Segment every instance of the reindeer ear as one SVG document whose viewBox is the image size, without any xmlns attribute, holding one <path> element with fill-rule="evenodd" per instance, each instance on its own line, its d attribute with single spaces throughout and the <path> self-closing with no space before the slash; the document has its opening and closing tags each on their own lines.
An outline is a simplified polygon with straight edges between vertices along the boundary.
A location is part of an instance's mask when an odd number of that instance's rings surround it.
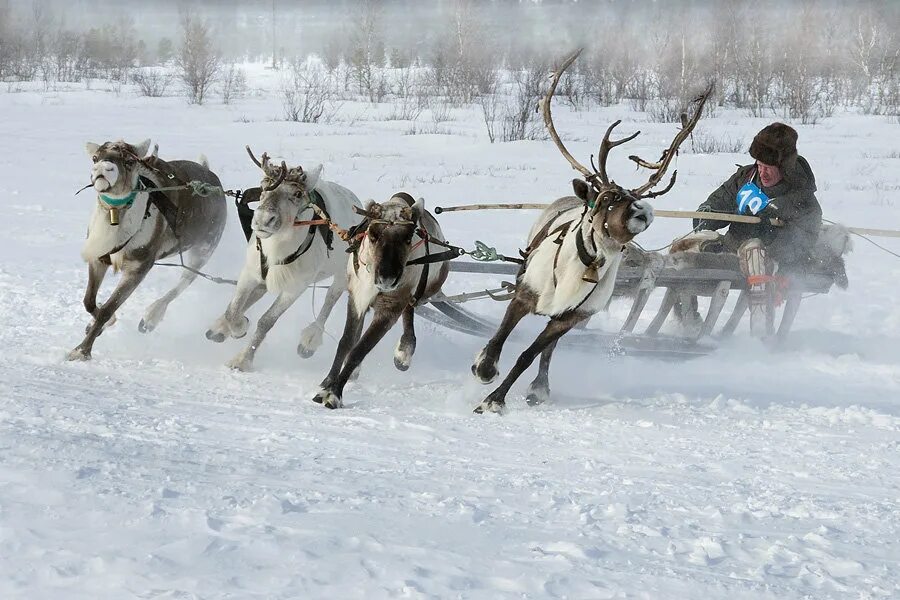
<svg viewBox="0 0 900 600">
<path fill-rule="evenodd" d="M 144 158 L 149 150 L 151 142 L 149 138 L 138 144 L 134 146 L 135 150 L 135 154 L 139 157 Z"/>
<path fill-rule="evenodd" d="M 315 190 L 317 186 L 321 179 L 321 175 L 324 168 L 322 164 L 319 164 L 311 170 L 306 172 L 306 178 L 305 187 L 306 191 L 310 191 Z"/>
<path fill-rule="evenodd" d="M 573 179 L 572 182 L 574 192 L 576 196 L 587 204 L 593 206 L 598 194 L 592 186 L 583 180 L 579 179 Z"/>
<path fill-rule="evenodd" d="M 412 222 L 419 223 L 425 210 L 424 198 L 419 198 L 411 207 L 411 212 L 413 217 Z"/>
<path fill-rule="evenodd" d="M 98 144 L 90 142 L 85 143 L 85 148 L 88 155 L 92 157 L 97 153 L 101 146 Z"/>
</svg>

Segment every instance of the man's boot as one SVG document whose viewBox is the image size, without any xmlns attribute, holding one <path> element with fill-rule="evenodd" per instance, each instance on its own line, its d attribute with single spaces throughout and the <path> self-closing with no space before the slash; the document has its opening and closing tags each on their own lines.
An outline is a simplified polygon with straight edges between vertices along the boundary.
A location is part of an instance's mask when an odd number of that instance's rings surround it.
<svg viewBox="0 0 900 600">
<path fill-rule="evenodd" d="M 738 249 L 738 255 L 742 272 L 747 278 L 749 288 L 750 334 L 757 338 L 763 339 L 774 334 L 774 287 L 770 277 L 772 269 L 766 255 L 766 251 L 759 238 L 753 238 L 744 242 Z"/>
</svg>

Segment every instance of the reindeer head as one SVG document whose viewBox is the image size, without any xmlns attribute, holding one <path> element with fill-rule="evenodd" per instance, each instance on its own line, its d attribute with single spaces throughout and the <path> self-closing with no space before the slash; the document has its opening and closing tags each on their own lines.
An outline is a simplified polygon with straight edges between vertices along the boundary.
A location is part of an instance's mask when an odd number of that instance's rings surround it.
<svg viewBox="0 0 900 600">
<path fill-rule="evenodd" d="M 94 189 L 109 203 L 111 199 L 114 205 L 115 199 L 128 197 L 137 186 L 139 174 L 140 160 L 144 158 L 150 148 L 150 140 L 148 139 L 139 144 L 133 145 L 120 140 L 115 142 L 106 142 L 101 145 L 90 142 L 86 143 L 86 151 L 93 161 L 90 178 Z"/>
<path fill-rule="evenodd" d="M 323 167 L 320 163 L 311 171 L 307 172 L 300 166 L 289 168 L 283 160 L 280 165 L 271 165 L 267 154 L 263 153 L 261 161 L 257 160 L 248 146 L 247 151 L 253 161 L 264 172 L 261 183 L 262 191 L 259 205 L 255 211 L 251 226 L 258 238 L 264 239 L 280 232 L 290 230 L 297 215 L 309 202 L 309 193 L 314 190 L 320 179 Z"/>
<path fill-rule="evenodd" d="M 640 166 L 653 171 L 647 183 L 635 189 L 625 189 L 615 183 L 607 174 L 606 165 L 610 150 L 637 137 L 640 131 L 622 139 L 610 141 L 612 131 L 621 121 L 614 122 L 607 130 L 600 145 L 596 168 L 591 158 L 592 169 L 587 169 L 568 152 L 558 135 L 553 124 L 550 109 L 551 100 L 562 74 L 583 51 L 579 50 L 566 59 L 553 75 L 547 95 L 542 101 L 543 117 L 550 136 L 560 151 L 573 168 L 584 175 L 584 180 L 573 180 L 573 186 L 576 196 L 584 201 L 589 220 L 601 239 L 607 238 L 624 245 L 648 227 L 653 219 L 653 208 L 646 200 L 662 195 L 669 191 L 675 183 L 677 170 L 664 190 L 656 192 L 649 192 L 662 178 L 681 144 L 690 134 L 700 117 L 705 103 L 712 90 L 712 84 L 704 92 L 692 102 L 697 105 L 694 114 L 677 134 L 658 162 L 650 163 L 635 156 L 628 157 Z"/>
<path fill-rule="evenodd" d="M 423 198 L 413 202 L 413 197 L 401 191 L 382 205 L 371 200 L 364 211 L 367 243 L 366 260 L 368 267 L 373 273 L 375 286 L 382 292 L 394 291 L 399 285 L 413 245 L 414 234 L 420 226 L 420 221 L 425 209 Z"/>
</svg>

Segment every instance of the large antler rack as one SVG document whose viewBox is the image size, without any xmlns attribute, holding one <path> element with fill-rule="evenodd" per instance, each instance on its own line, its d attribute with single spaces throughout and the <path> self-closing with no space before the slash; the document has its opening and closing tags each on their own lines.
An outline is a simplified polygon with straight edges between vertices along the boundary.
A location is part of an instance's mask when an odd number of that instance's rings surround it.
<svg viewBox="0 0 900 600">
<path fill-rule="evenodd" d="M 687 120 L 682 116 L 682 128 L 676 135 L 669 147 L 663 151 L 661 158 L 654 164 L 633 155 L 628 158 L 640 166 L 654 171 L 651 175 L 647 183 L 631 191 L 635 196 L 645 198 L 653 198 L 665 194 L 673 187 L 678 171 L 674 171 L 670 182 L 663 190 L 656 192 L 649 192 L 649 190 L 656 186 L 662 178 L 671 162 L 676 155 L 680 146 L 691 133 L 702 115 L 705 104 L 714 89 L 714 83 L 710 82 L 704 92 L 691 101 L 696 107 L 691 118 Z"/>
</svg>

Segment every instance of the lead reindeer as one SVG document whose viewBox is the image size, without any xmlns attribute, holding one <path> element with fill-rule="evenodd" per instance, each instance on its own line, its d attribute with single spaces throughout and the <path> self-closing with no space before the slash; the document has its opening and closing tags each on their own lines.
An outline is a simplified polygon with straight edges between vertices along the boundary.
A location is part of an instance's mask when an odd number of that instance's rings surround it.
<svg viewBox="0 0 900 600">
<path fill-rule="evenodd" d="M 407 371 L 417 343 L 413 323 L 415 305 L 426 301 L 439 291 L 449 272 L 447 253 L 442 253 L 443 259 L 430 253 L 433 242 L 445 246 L 442 231 L 433 216 L 425 210 L 423 199 L 414 202 L 409 194 L 400 191 L 382 205 L 371 201 L 367 206 L 363 223 L 354 231 L 358 241 L 351 249 L 353 254 L 346 266 L 350 294 L 344 331 L 339 343 L 332 366 L 313 401 L 332 409 L 341 407 L 344 386 L 357 371 L 366 356 L 403 315 L 403 333 L 394 352 L 394 364 L 400 371 Z M 368 329 L 362 334 L 364 317 L 370 308 L 374 308 L 374 315 Z"/>
<path fill-rule="evenodd" d="M 616 121 L 607 129 L 598 152 L 598 167 L 591 171 L 575 160 L 562 143 L 552 122 L 550 104 L 561 75 L 580 54 L 580 50 L 568 58 L 553 75 L 548 93 L 542 102 L 543 116 L 548 132 L 560 151 L 573 168 L 583 174 L 585 180 L 573 179 L 574 196 L 558 199 L 545 209 L 530 231 L 525 253 L 526 261 L 518 274 L 515 293 L 495 334 L 478 354 L 472 366 L 472 374 L 484 384 L 491 383 L 498 375 L 497 364 L 505 341 L 521 319 L 529 313 L 550 317 L 549 322 L 533 343 L 521 354 L 505 379 L 475 408 L 475 412 L 501 412 L 505 406 L 505 398 L 511 386 L 540 354 L 541 358 L 538 376 L 530 385 L 527 398 L 530 405 L 541 403 L 549 397 L 549 364 L 557 341 L 573 327 L 606 307 L 610 300 L 625 245 L 649 226 L 653 219 L 653 211 L 646 199 L 665 194 L 675 183 L 675 173 L 666 188 L 658 192 L 649 192 L 662 178 L 681 143 L 687 138 L 699 119 L 711 87 L 695 101 L 695 111 L 657 163 L 650 163 L 634 156 L 629 157 L 641 166 L 653 170 L 648 182 L 635 189 L 623 189 L 607 175 L 606 162 L 611 149 L 635 138 L 640 132 L 616 141 L 610 141 L 611 132 L 621 121 Z"/>
<path fill-rule="evenodd" d="M 91 183 L 98 196 L 82 255 L 88 266 L 88 282 L 83 305 L 94 320 L 86 329 L 86 335 L 82 342 L 68 354 L 69 360 L 89 360 L 95 339 L 115 320 L 115 313 L 142 281 L 157 260 L 182 252 L 186 268 L 175 287 L 149 306 L 138 327 L 141 332 L 150 332 L 160 323 L 169 304 L 192 283 L 218 244 L 226 222 L 227 207 L 218 177 L 210 171 L 204 158 L 199 162 L 178 160 L 169 162 L 158 159 L 155 152 L 146 157 L 151 140 L 135 145 L 120 141 L 101 144 L 87 143 L 85 148 L 92 160 Z M 122 273 L 122 278 L 105 303 L 97 306 L 97 292 L 110 266 Z M 201 182 L 213 188 L 205 196 L 197 195 L 190 188 L 163 192 L 147 190 L 160 187 L 180 187 L 189 181 Z"/>
<path fill-rule="evenodd" d="M 321 178 L 322 164 L 307 172 L 300 166 L 289 168 L 284 161 L 279 165 L 271 165 L 269 157 L 264 153 L 260 162 L 247 146 L 247 151 L 253 161 L 263 172 L 259 205 L 253 215 L 251 236 L 247 247 L 245 263 L 240 275 L 235 293 L 225 312 L 206 332 L 207 339 L 221 343 L 228 337 L 240 338 L 246 335 L 249 323 L 244 313 L 268 291 L 276 293 L 277 297 L 271 306 L 262 316 L 248 345 L 227 364 L 232 368 L 243 371 L 250 370 L 257 349 L 277 320 L 311 284 L 333 277 L 322 307 L 315 321 L 303 330 L 297 350 L 303 358 L 311 356 L 321 344 L 325 323 L 334 305 L 346 288 L 346 257 L 343 249 L 331 249 L 332 235 L 328 221 L 347 229 L 361 220 L 352 209 L 362 207 L 355 194 L 348 189 Z"/>
</svg>

